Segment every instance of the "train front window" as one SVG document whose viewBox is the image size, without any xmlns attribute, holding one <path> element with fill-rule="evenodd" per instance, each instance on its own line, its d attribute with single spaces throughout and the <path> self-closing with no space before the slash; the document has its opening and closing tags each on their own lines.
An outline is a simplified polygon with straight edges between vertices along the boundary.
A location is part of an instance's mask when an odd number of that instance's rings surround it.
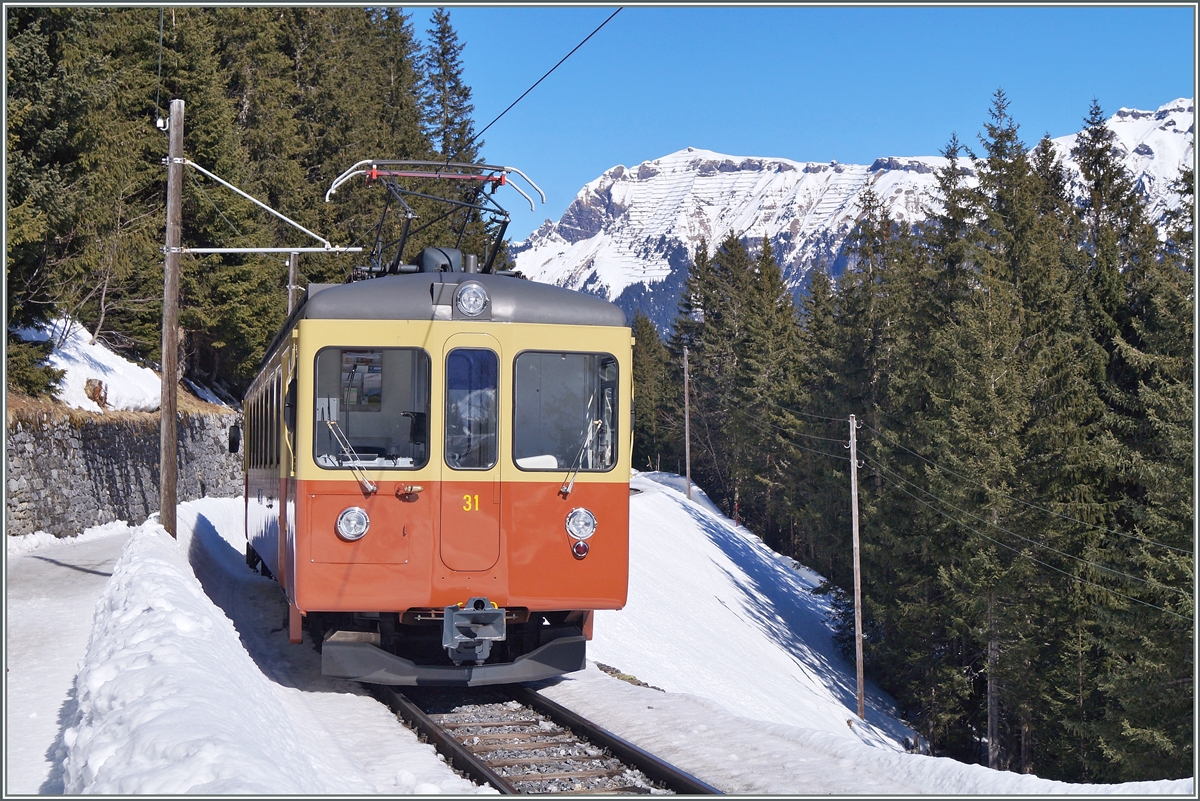
<svg viewBox="0 0 1200 801">
<path fill-rule="evenodd" d="M 314 415 L 314 459 L 319 466 L 327 468 L 418 469 L 428 462 L 428 427 L 430 396 L 430 358 L 423 350 L 411 348 L 357 349 L 331 347 L 323 349 L 317 354 L 315 376 L 316 393 Z"/>
<path fill-rule="evenodd" d="M 523 470 L 579 470 L 587 472 L 607 471 L 615 465 L 617 436 L 617 361 L 612 355 L 553 352 L 524 352 L 515 359 L 513 457 L 517 467 Z"/>
<path fill-rule="evenodd" d="M 498 447 L 497 442 L 497 405 L 498 357 L 492 350 L 459 348 L 449 352 L 446 363 L 446 403 L 445 458 L 448 465 L 455 469 L 489 469 L 496 464 Z"/>
</svg>

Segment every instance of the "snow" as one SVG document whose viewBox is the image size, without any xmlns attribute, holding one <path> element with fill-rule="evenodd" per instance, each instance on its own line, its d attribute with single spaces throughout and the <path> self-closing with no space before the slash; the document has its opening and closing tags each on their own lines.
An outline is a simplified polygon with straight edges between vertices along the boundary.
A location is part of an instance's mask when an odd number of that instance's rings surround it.
<svg viewBox="0 0 1200 801">
<path fill-rule="evenodd" d="M 161 376 L 154 371 L 134 364 L 112 351 L 99 341 L 91 345 L 89 332 L 78 323 L 67 318 L 59 318 L 45 327 L 16 329 L 16 333 L 27 341 L 44 341 L 52 339 L 57 343 L 47 361 L 47 365 L 66 372 L 59 385 L 59 399 L 68 406 L 92 412 L 119 410 L 132 411 L 156 411 L 161 403 Z M 210 390 L 184 378 L 188 387 L 202 400 L 215 405 L 226 406 L 224 402 Z M 106 403 L 103 408 L 85 392 L 88 380 L 103 382 Z"/>
<path fill-rule="evenodd" d="M 28 341 L 45 341 L 52 338 L 58 343 L 47 361 L 50 366 L 66 372 L 59 386 L 59 399 L 69 406 L 98 413 L 104 409 L 85 393 L 86 382 L 90 379 L 103 381 L 106 392 L 106 408 L 112 410 L 153 411 L 159 408 L 161 393 L 161 377 L 152 370 L 135 365 L 110 350 L 100 342 L 90 345 L 91 336 L 82 326 L 68 318 L 59 318 L 44 328 L 18 329 L 17 334 Z"/>
<path fill-rule="evenodd" d="M 288 645 L 284 622 L 286 609 L 276 584 L 245 568 L 242 499 L 205 499 L 180 505 L 177 542 L 152 518 L 141 525 L 109 524 L 68 542 L 33 534 L 7 549 L 6 793 L 186 793 L 457 794 L 493 792 L 462 779 L 358 685 L 320 677 L 319 657 L 309 644 Z M 766 548 L 753 534 L 723 518 L 697 489 L 688 502 L 677 476 L 635 474 L 632 500 L 630 602 L 621 612 L 599 612 L 588 656 L 662 689 L 633 686 L 595 668 L 536 685 L 538 690 L 727 792 L 798 794 L 1032 794 L 1051 793 L 1194 794 L 1193 779 L 1112 785 L 1071 785 L 905 752 L 897 740 L 911 735 L 884 694 L 870 687 L 866 723 L 854 719 L 852 670 L 831 645 L 824 601 L 809 592 L 820 578 Z"/>
</svg>

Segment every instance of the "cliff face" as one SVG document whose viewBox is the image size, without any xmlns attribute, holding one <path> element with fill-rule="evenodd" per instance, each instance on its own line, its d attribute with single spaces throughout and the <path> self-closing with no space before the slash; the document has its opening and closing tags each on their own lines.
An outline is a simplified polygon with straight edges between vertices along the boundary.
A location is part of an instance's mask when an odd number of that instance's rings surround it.
<svg viewBox="0 0 1200 801">
<path fill-rule="evenodd" d="M 896 220 L 920 221 L 938 206 L 935 171 L 946 164 L 942 157 L 883 157 L 868 165 L 802 163 L 783 159 L 734 157 L 692 147 L 630 168 L 618 165 L 583 187 L 558 223 L 547 222 L 526 240 L 511 247 L 518 269 L 531 279 L 601 295 L 621 306 L 631 318 L 635 309 L 643 309 L 662 330 L 673 318 L 689 260 L 702 239 L 711 250 L 731 231 L 750 244 L 769 239 L 791 289 L 799 293 L 812 266 L 824 262 L 836 276 L 844 267 L 844 240 L 858 214 L 860 195 L 870 187 Z M 1169 187 L 1183 164 L 1192 162 L 1193 103 L 1183 98 L 1152 112 L 1121 108 L 1109 121 L 1129 169 L 1156 219 L 1175 202 Z M 1078 133 L 1053 140 L 1077 192 L 1082 192 L 1082 178 L 1069 155 Z"/>
</svg>

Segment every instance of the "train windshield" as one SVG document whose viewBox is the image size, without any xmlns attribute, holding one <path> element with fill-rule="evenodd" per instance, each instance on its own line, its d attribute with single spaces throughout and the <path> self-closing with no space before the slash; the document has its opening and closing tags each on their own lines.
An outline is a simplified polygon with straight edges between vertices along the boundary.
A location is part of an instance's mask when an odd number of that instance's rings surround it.
<svg viewBox="0 0 1200 801">
<path fill-rule="evenodd" d="M 460 349 L 449 352 L 446 365 L 446 401 L 445 456 L 448 466 L 457 469 L 489 469 L 497 463 L 497 416 L 496 395 L 498 376 L 498 357 L 493 351 L 484 349 Z"/>
<path fill-rule="evenodd" d="M 418 469 L 428 462 L 428 427 L 430 396 L 430 358 L 424 350 L 412 348 L 354 349 L 324 348 L 317 354 L 315 375 L 316 391 L 314 419 L 314 458 L 318 465 L 325 468 Z"/>
<path fill-rule="evenodd" d="M 615 465 L 617 436 L 617 361 L 612 355 L 556 352 L 523 352 L 515 360 L 513 455 L 516 466 L 523 470 L 579 470 L 587 472 L 607 471 Z"/>
</svg>

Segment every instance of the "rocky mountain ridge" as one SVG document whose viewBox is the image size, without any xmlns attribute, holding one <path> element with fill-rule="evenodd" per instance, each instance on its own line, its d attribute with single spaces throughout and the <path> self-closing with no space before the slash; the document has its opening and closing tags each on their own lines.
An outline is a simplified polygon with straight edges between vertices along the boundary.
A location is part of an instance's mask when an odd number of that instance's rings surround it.
<svg viewBox="0 0 1200 801">
<path fill-rule="evenodd" d="M 605 297 L 621 306 L 631 319 L 636 308 L 645 311 L 662 331 L 673 319 L 689 261 L 702 238 L 711 250 L 731 231 L 753 246 L 767 236 L 793 293 L 800 293 L 813 266 L 825 262 L 836 276 L 845 268 L 844 240 L 858 215 L 860 195 L 870 186 L 896 220 L 915 223 L 937 207 L 935 171 L 947 163 L 941 156 L 881 157 L 869 165 L 801 162 L 777 158 L 732 156 L 692 147 L 631 167 L 617 165 L 583 187 L 557 224 L 548 220 L 526 240 L 510 247 L 517 266 L 527 277 Z M 1121 108 L 1108 120 L 1128 169 L 1156 218 L 1176 203 L 1169 186 L 1193 157 L 1194 121 L 1193 100 L 1183 97 L 1152 111 Z M 1078 133 L 1052 139 L 1071 176 L 1073 191 L 1082 192 L 1082 180 L 1070 154 Z M 969 158 L 962 161 L 972 181 Z"/>
</svg>

